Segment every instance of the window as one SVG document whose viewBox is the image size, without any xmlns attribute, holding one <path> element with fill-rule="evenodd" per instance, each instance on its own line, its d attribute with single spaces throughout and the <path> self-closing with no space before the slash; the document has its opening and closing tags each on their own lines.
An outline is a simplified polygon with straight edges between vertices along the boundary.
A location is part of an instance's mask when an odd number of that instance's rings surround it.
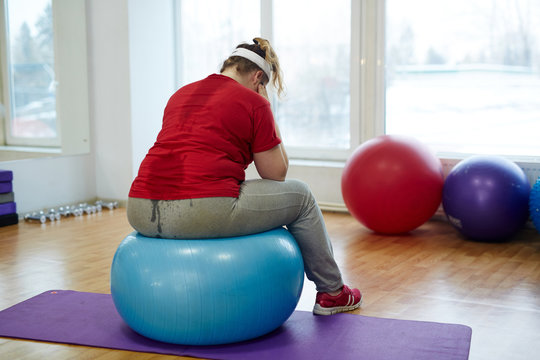
<svg viewBox="0 0 540 360">
<path fill-rule="evenodd" d="M 177 73 L 180 86 L 201 79 L 214 72 L 218 72 L 222 63 L 228 56 L 235 46 L 242 42 L 251 42 L 252 38 L 260 35 L 270 40 L 278 55 L 283 69 L 286 89 L 285 97 L 279 101 L 273 100 L 274 113 L 290 155 L 305 158 L 345 158 L 351 147 L 351 92 L 350 88 L 351 70 L 351 0 L 337 0 L 330 3 L 324 0 L 264 0 L 260 1 L 246 0 L 217 1 L 213 0 L 182 0 L 177 7 L 178 38 L 177 43 Z"/>
<path fill-rule="evenodd" d="M 441 153 L 466 153 L 540 156 L 540 103 L 538 99 L 540 92 L 540 21 L 540 2 L 528 0 L 504 0 L 482 1 L 459 0 L 450 2 L 422 0 L 406 1 L 386 0 L 386 133 L 410 135 L 430 145 Z"/>
<path fill-rule="evenodd" d="M 540 21 L 540 2 L 529 0 L 459 0 L 450 3 L 422 0 L 350 1 L 297 0 L 225 1 L 218 2 L 182 0 L 180 15 L 181 32 L 180 51 L 182 85 L 216 71 L 233 46 L 258 34 L 270 39 L 280 58 L 285 75 L 286 95 L 281 101 L 273 101 L 274 113 L 292 158 L 343 160 L 362 142 L 383 133 L 413 136 L 438 151 L 440 155 L 478 153 L 524 156 L 540 156 L 540 146 L 536 134 L 540 133 L 540 104 L 537 100 L 540 89 Z"/>
<path fill-rule="evenodd" d="M 351 5 L 349 0 L 338 0 L 330 2 L 323 0 L 314 1 L 310 0 L 274 0 L 273 20 L 273 33 L 274 45 L 285 73 L 285 80 L 287 87 L 287 95 L 283 102 L 277 102 L 276 117 L 287 146 L 295 148 L 330 149 L 348 149 L 350 145 L 350 90 L 351 28 L 350 19 Z"/>
<path fill-rule="evenodd" d="M 6 15 L 8 67 L 7 87 L 9 95 L 9 115 L 5 125 L 6 131 L 6 143 L 10 145 L 25 145 L 29 144 L 50 145 L 60 145 L 59 140 L 56 119 L 56 93 L 54 63 L 54 49 L 52 13 L 52 7 L 51 0 L 7 0 L 5 3 L 7 8 Z"/>
<path fill-rule="evenodd" d="M 30 157 L 49 156 L 54 153 L 70 155 L 88 153 L 90 149 L 89 133 L 90 129 L 89 119 L 86 17 L 86 0 L 0 0 L 0 159 L 5 160 Z"/>
<path fill-rule="evenodd" d="M 259 2 L 251 0 L 230 0 L 226 1 L 204 0 L 182 0 L 177 7 L 178 32 L 177 47 L 179 85 L 184 85 L 205 78 L 210 74 L 219 72 L 222 63 L 230 54 L 235 46 L 243 42 L 247 42 L 260 33 L 260 11 Z"/>
</svg>

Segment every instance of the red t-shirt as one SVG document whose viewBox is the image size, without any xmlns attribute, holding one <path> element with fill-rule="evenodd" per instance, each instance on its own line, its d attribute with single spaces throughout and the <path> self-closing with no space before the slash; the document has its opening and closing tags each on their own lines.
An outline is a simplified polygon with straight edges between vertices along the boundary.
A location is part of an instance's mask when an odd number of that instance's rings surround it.
<svg viewBox="0 0 540 360">
<path fill-rule="evenodd" d="M 245 170 L 253 159 L 253 153 L 269 150 L 281 142 L 276 133 L 274 121 L 269 102 L 254 91 L 223 75 L 213 74 L 205 79 L 182 87 L 170 98 L 164 112 L 162 128 L 155 143 L 142 162 L 137 176 L 132 184 L 129 195 L 131 197 L 161 200 L 171 200 L 210 197 L 238 197 L 240 185 L 245 179 Z"/>
</svg>

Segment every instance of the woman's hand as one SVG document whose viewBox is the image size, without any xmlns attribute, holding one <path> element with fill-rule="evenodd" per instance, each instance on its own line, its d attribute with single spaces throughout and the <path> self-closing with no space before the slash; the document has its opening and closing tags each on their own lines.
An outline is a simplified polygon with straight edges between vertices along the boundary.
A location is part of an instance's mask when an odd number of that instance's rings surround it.
<svg viewBox="0 0 540 360">
<path fill-rule="evenodd" d="M 261 178 L 279 181 L 284 181 L 287 174 L 289 163 L 288 157 L 283 144 L 281 143 L 270 150 L 253 154 L 253 157 L 256 168 Z M 260 82 L 257 87 L 257 92 L 262 96 L 269 101 L 268 92 L 267 94 L 266 87 Z M 277 136 L 281 139 L 280 131 L 277 122 L 274 123 Z"/>
<path fill-rule="evenodd" d="M 266 87 L 261 83 L 259 83 L 257 90 L 258 93 L 262 96 L 269 101 L 270 101 L 267 93 Z"/>
</svg>

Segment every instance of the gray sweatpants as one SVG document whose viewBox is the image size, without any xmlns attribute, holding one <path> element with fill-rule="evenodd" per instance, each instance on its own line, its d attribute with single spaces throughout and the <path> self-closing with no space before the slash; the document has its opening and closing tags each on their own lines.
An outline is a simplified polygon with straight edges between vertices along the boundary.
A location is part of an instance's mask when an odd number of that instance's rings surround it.
<svg viewBox="0 0 540 360">
<path fill-rule="evenodd" d="M 247 180 L 242 184 L 239 198 L 224 197 L 177 200 L 154 200 L 135 198 L 129 198 L 127 213 L 130 224 L 140 233 L 149 237 L 188 239 L 197 239 L 239 236 L 261 232 L 285 225 L 296 240 L 302 253 L 306 275 L 316 286 L 318 291 L 325 292 L 335 291 L 341 288 L 343 283 L 340 271 L 334 259 L 331 242 L 327 233 L 321 212 L 308 186 L 304 183 L 296 180 L 276 181 L 260 180 Z"/>
</svg>

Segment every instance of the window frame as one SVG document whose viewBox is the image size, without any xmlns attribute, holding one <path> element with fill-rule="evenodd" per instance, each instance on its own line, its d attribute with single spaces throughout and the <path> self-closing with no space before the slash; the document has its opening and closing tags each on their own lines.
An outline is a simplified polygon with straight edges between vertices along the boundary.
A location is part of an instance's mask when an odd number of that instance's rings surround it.
<svg viewBox="0 0 540 360">
<path fill-rule="evenodd" d="M 349 158 L 356 148 L 366 141 L 378 136 L 386 134 L 386 21 L 386 1 L 370 0 L 351 0 L 351 39 L 350 94 L 351 98 L 349 123 L 350 129 L 350 145 L 348 149 L 331 149 L 296 147 L 286 144 L 290 159 L 322 161 L 344 161 Z M 261 17 L 262 34 L 272 40 L 272 16 L 270 16 L 272 8 L 272 0 L 261 0 L 261 11 L 266 15 Z M 464 159 L 472 154 L 459 152 L 436 151 L 437 156 L 443 160 L 448 159 Z M 529 154 L 517 155 L 510 155 L 500 154 L 506 157 L 518 161 L 527 161 L 538 162 L 538 156 Z"/>
<path fill-rule="evenodd" d="M 56 122 L 58 139 L 26 139 L 16 138 L 14 143 L 8 132 L 11 113 L 11 105 L 9 90 L 9 63 L 7 41 L 0 42 L 0 105 L 3 109 L 0 113 L 0 151 L 4 160 L 29 157 L 49 156 L 53 153 L 64 155 L 86 154 L 90 152 L 90 119 L 89 110 L 86 17 L 86 0 L 52 0 L 54 44 L 54 63 L 56 90 Z M 3 39 L 7 39 L 8 33 L 6 26 L 6 11 L 5 0 L 0 0 L 0 35 Z"/>
<path fill-rule="evenodd" d="M 349 128 L 350 136 L 349 145 L 346 149 L 342 149 L 298 147 L 285 144 L 290 158 L 300 160 L 329 161 L 346 161 L 358 146 L 368 140 L 385 133 L 385 113 L 384 34 L 384 27 L 385 1 L 371 0 L 351 0 L 350 20 L 351 24 L 350 75 L 350 107 Z M 271 23 L 261 27 L 263 35 L 272 38 Z M 261 24 L 271 22 L 272 17 L 267 15 L 272 12 L 267 10 L 265 16 L 261 16 Z M 272 9 L 272 0 L 261 0 L 265 7 L 261 4 L 261 9 Z M 271 20 L 265 20 L 266 16 Z"/>
<path fill-rule="evenodd" d="M 384 120 L 381 111 L 385 107 L 380 105 L 380 94 L 384 95 L 383 89 L 376 82 L 382 82 L 382 63 L 380 59 L 382 47 L 371 39 L 368 34 L 370 30 L 381 27 L 378 20 L 383 13 L 381 2 L 374 0 L 351 0 L 350 19 L 351 26 L 350 31 L 350 84 L 349 133 L 350 137 L 348 146 L 343 149 L 331 148 L 302 147 L 285 144 L 290 158 L 300 160 L 345 161 L 362 142 L 380 134 L 384 133 Z M 272 42 L 274 17 L 273 10 L 273 0 L 261 0 L 261 34 Z M 377 19 L 373 21 L 373 12 L 377 14 Z"/>
<path fill-rule="evenodd" d="M 351 98 L 349 126 L 350 132 L 350 143 L 347 149 L 297 147 L 285 143 L 289 156 L 291 160 L 335 161 L 342 162 L 346 161 L 358 146 L 368 140 L 386 133 L 385 115 L 386 107 L 386 76 L 385 72 L 386 64 L 385 44 L 386 40 L 386 1 L 372 0 L 351 0 L 351 26 L 350 93 Z M 261 35 L 273 42 L 273 25 L 275 21 L 273 10 L 273 0 L 260 0 L 260 13 Z M 436 152 L 441 159 L 463 159 L 472 154 L 460 153 Z M 537 161 L 537 157 L 525 154 L 521 156 L 505 156 L 522 161 Z M 287 82 L 287 69 L 284 69 L 285 75 L 285 82 Z M 274 104 L 278 99 L 271 99 Z"/>
<path fill-rule="evenodd" d="M 351 0 L 349 13 L 351 25 L 350 42 L 350 93 L 349 130 L 350 138 L 346 148 L 325 148 L 293 146 L 285 143 L 290 159 L 324 161 L 335 161 L 344 162 L 361 143 L 376 136 L 384 133 L 384 84 L 384 70 L 382 58 L 384 48 L 372 34 L 379 34 L 383 27 L 381 22 L 384 6 L 383 2 L 375 0 Z M 261 36 L 268 39 L 273 43 L 273 25 L 277 22 L 274 16 L 273 5 L 273 0 L 260 0 L 260 26 Z M 175 42 L 176 50 L 176 82 L 178 86 L 184 86 L 181 62 L 183 54 L 179 45 L 181 38 L 181 15 L 179 3 L 175 1 L 175 27 L 177 32 Z M 274 108 L 278 101 L 275 95 L 271 100 Z M 284 69 L 285 78 L 287 84 L 287 69 Z"/>
<path fill-rule="evenodd" d="M 13 136 L 11 132 L 12 124 L 12 103 L 10 81 L 11 83 L 10 68 L 11 64 L 10 59 L 9 38 L 8 23 L 6 22 L 7 14 L 6 0 L 1 0 L 1 13 L 2 19 L 0 25 L 0 32 L 2 36 L 2 60 L 2 86 L 3 90 L 2 97 L 5 110 L 4 113 L 2 130 L 4 134 L 4 143 L 9 146 L 23 146 L 60 147 L 60 129 L 57 117 L 55 119 L 56 136 L 51 138 L 30 138 Z M 56 32 L 53 32 L 53 48 L 56 49 Z M 56 82 L 56 76 L 53 82 Z"/>
</svg>

